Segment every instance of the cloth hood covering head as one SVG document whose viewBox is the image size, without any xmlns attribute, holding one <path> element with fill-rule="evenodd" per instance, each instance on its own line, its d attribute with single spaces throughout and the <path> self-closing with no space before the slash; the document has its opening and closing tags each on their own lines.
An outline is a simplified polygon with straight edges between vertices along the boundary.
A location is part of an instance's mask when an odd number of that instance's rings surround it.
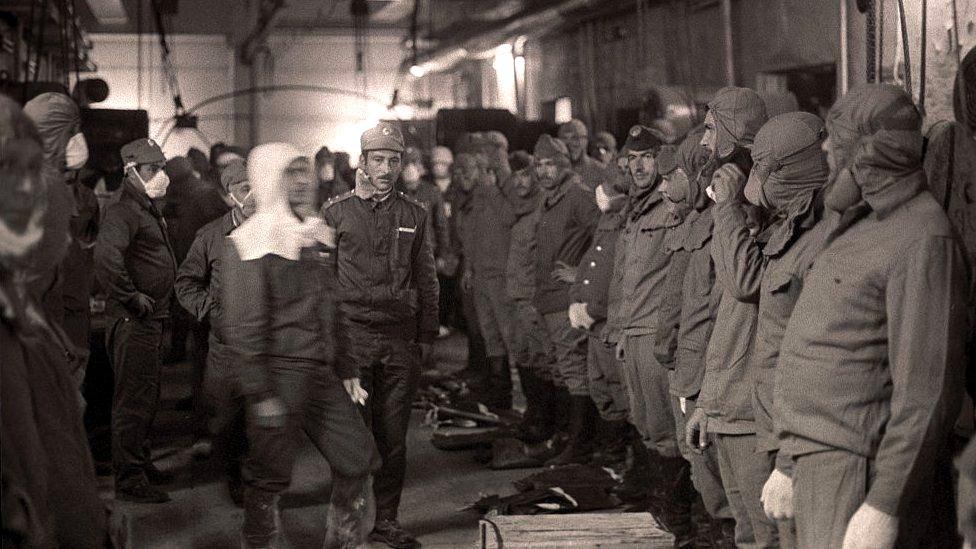
<svg viewBox="0 0 976 549">
<path fill-rule="evenodd" d="M 674 194 L 684 197 L 683 202 L 688 210 L 701 210 L 706 208 L 710 203 L 705 191 L 710 179 L 702 176 L 702 172 L 708 161 L 708 151 L 699 145 L 705 128 L 700 127 L 690 132 L 678 146 L 663 146 L 657 157 L 658 170 L 660 174 L 666 176 L 680 168 L 686 176 L 687 187 Z M 670 184 L 678 184 L 676 179 Z"/>
<path fill-rule="evenodd" d="M 334 246 L 334 238 L 322 220 L 313 216 L 303 221 L 297 217 L 290 206 L 285 172 L 290 163 L 304 156 L 294 147 L 283 143 L 269 143 L 254 148 L 248 157 L 247 164 L 248 177 L 255 200 L 255 212 L 229 235 L 243 261 L 260 259 L 266 255 L 276 255 L 294 261 L 299 259 L 302 248 L 311 246 L 318 242 L 330 246 Z"/>
<path fill-rule="evenodd" d="M 74 101 L 65 94 L 50 92 L 37 96 L 24 106 L 24 112 L 34 123 L 43 142 L 44 154 L 43 176 L 47 193 L 47 206 L 44 216 L 44 237 L 32 254 L 31 276 L 46 277 L 61 261 L 66 253 L 70 240 L 69 227 L 71 218 L 77 214 L 72 190 L 65 182 L 65 149 L 69 140 L 80 130 L 80 112 Z"/>
<path fill-rule="evenodd" d="M 963 58 L 958 69 L 954 86 L 953 95 L 954 114 L 956 121 L 969 128 L 970 132 L 976 132 L 976 48 L 972 48 Z"/>
<path fill-rule="evenodd" d="M 736 146 L 745 147 L 751 146 L 758 131 L 767 120 L 766 106 L 762 98 L 752 89 L 732 86 L 720 89 L 707 107 L 715 120 L 716 140 L 715 155 L 721 159 L 732 153 Z"/>
<path fill-rule="evenodd" d="M 754 163 L 745 188 L 745 195 L 753 204 L 757 204 L 774 213 L 785 210 L 794 200 L 807 198 L 824 186 L 828 176 L 829 169 L 821 147 L 826 136 L 824 122 L 815 115 L 805 112 L 791 112 L 778 115 L 769 120 L 757 133 L 751 153 Z"/>
<path fill-rule="evenodd" d="M 901 87 L 885 84 L 874 84 L 855 89 L 836 102 L 829 114 L 826 122 L 830 147 L 836 163 L 836 172 L 831 174 L 832 186 L 856 186 L 861 196 L 875 212 L 884 213 L 918 193 L 925 184 L 921 175 L 923 139 L 920 131 L 922 118 L 911 98 Z"/>
<path fill-rule="evenodd" d="M 0 239 L 20 240 L 16 237 L 32 229 L 40 229 L 46 205 L 47 197 L 44 178 L 40 177 L 44 158 L 43 142 L 34 124 L 24 113 L 18 104 L 6 96 L 0 95 L 0 219 L 6 227 L 0 230 Z M 7 270 L 13 270 L 12 258 L 0 254 L 0 265 Z M 20 247 L 14 241 L 9 244 L 5 242 L 1 249 Z M 25 181 L 31 182 L 32 186 L 24 186 Z M 8 228 L 16 234 L 8 234 Z M 21 261 L 17 260 L 17 264 L 22 267 Z"/>
<path fill-rule="evenodd" d="M 248 176 L 246 164 L 244 160 L 235 159 L 227 165 L 221 174 L 221 185 L 225 192 L 229 192 L 229 188 L 230 186 L 247 180 Z"/>
</svg>

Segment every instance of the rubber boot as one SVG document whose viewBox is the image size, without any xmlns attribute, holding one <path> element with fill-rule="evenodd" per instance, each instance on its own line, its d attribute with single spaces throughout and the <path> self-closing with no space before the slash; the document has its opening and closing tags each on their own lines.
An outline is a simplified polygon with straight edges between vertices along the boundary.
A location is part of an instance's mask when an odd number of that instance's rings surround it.
<svg viewBox="0 0 976 549">
<path fill-rule="evenodd" d="M 484 402 L 490 408 L 495 411 L 510 411 L 512 407 L 512 387 L 511 374 L 507 355 L 497 357 L 488 357 L 488 367 L 489 373 L 487 390 L 483 393 L 485 394 Z"/>
<path fill-rule="evenodd" d="M 591 459 L 593 449 L 594 423 L 597 413 L 595 406 L 588 395 L 575 395 L 570 397 L 570 418 L 568 434 L 569 438 L 566 446 L 560 454 L 546 462 L 546 466 L 557 466 L 586 463 Z"/>
<path fill-rule="evenodd" d="M 519 372 L 522 388 L 527 404 L 527 410 L 520 425 L 516 429 L 515 436 L 524 442 L 532 444 L 544 441 L 553 435 L 551 419 L 555 388 L 552 384 L 541 378 L 530 368 L 519 366 Z"/>
<path fill-rule="evenodd" d="M 629 503 L 642 503 L 646 501 L 651 480 L 651 464 L 648 451 L 643 442 L 643 438 L 635 427 L 629 424 L 630 434 L 628 440 L 632 455 L 632 462 L 630 468 L 625 472 L 622 483 L 612 491 L 623 501 Z"/>
</svg>

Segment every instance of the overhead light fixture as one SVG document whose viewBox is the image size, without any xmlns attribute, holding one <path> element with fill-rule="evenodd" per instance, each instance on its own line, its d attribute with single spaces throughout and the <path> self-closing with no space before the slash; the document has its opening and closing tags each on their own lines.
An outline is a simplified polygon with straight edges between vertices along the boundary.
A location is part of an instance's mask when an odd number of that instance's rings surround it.
<svg viewBox="0 0 976 549">
<path fill-rule="evenodd" d="M 100 25 L 122 25 L 128 23 L 129 19 L 121 0 L 87 0 L 92 13 Z"/>
</svg>

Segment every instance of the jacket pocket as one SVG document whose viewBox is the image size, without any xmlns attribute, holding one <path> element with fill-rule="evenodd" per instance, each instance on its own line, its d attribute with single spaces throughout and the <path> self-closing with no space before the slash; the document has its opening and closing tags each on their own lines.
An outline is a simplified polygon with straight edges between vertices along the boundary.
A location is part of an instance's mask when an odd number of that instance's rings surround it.
<svg viewBox="0 0 976 549">
<path fill-rule="evenodd" d="M 398 226 L 396 229 L 395 243 L 396 263 L 402 267 L 410 267 L 414 242 L 416 235 L 416 226 Z"/>
</svg>

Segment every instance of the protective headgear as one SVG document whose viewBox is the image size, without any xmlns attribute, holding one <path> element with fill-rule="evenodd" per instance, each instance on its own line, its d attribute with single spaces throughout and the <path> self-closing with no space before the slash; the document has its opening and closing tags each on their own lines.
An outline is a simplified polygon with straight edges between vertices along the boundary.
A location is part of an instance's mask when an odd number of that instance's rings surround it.
<svg viewBox="0 0 976 549">
<path fill-rule="evenodd" d="M 767 119 L 766 107 L 764 101 L 755 91 L 748 88 L 734 87 L 726 87 L 719 90 L 708 106 L 714 120 L 716 133 L 715 154 L 718 158 L 724 158 L 733 152 L 736 146 L 742 147 L 751 145 L 757 132 Z"/>
<path fill-rule="evenodd" d="M 65 148 L 65 162 L 67 170 L 77 170 L 83 167 L 89 158 L 89 149 L 84 135 L 79 132 L 70 138 Z"/>
<path fill-rule="evenodd" d="M 818 116 L 804 112 L 791 112 L 778 115 L 769 120 L 757 133 L 752 151 L 754 164 L 744 191 L 745 198 L 750 202 L 772 211 L 780 211 L 793 200 L 823 187 L 828 175 L 828 169 L 821 145 L 825 137 L 824 123 Z"/>
</svg>

